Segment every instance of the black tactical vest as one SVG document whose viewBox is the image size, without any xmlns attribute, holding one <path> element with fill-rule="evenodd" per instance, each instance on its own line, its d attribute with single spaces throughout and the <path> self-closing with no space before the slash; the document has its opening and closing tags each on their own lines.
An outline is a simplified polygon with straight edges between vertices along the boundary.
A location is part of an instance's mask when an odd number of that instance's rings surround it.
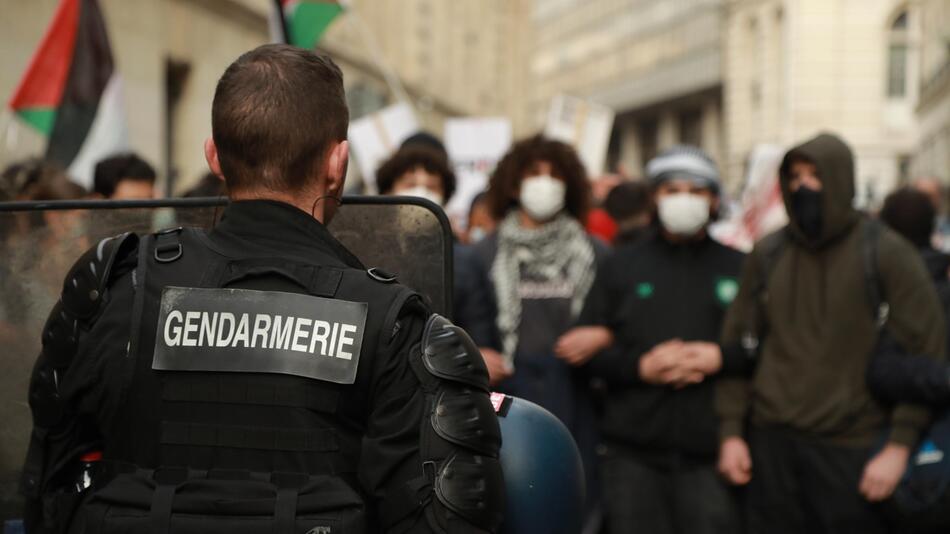
<svg viewBox="0 0 950 534">
<path fill-rule="evenodd" d="M 126 391 L 120 426 L 129 429 L 128 435 L 113 439 L 106 446 L 102 480 L 89 505 L 103 515 L 95 528 L 138 529 L 145 523 L 155 532 L 205 532 L 210 524 L 230 532 L 306 532 L 310 533 L 363 532 L 373 524 L 356 478 L 364 422 L 368 416 L 375 352 L 385 328 L 391 335 L 396 313 L 413 293 L 399 285 L 384 283 L 331 257 L 295 258 L 249 256 L 246 251 L 224 250 L 200 230 L 178 229 L 142 238 L 133 280 L 136 289 Z"/>
</svg>

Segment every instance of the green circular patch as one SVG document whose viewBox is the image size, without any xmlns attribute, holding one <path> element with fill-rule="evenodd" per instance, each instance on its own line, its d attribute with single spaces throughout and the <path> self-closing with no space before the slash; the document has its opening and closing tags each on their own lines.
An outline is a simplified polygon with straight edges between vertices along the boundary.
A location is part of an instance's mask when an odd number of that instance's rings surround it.
<svg viewBox="0 0 950 534">
<path fill-rule="evenodd" d="M 737 295 L 739 290 L 739 284 L 735 278 L 727 277 L 722 277 L 716 280 L 715 294 L 718 300 L 725 305 L 731 304 Z"/>
</svg>

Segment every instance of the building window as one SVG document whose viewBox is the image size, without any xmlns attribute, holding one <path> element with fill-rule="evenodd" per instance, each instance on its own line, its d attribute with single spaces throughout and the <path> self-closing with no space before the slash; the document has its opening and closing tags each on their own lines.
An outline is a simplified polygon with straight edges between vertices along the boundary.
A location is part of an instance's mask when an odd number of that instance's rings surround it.
<svg viewBox="0 0 950 534">
<path fill-rule="evenodd" d="M 902 10 L 894 20 L 889 31 L 889 39 L 887 81 L 887 95 L 891 98 L 902 98 L 906 96 L 907 88 L 908 54 L 908 13 Z"/>
<path fill-rule="evenodd" d="M 762 91 L 761 82 L 758 80 L 754 80 L 750 82 L 750 87 L 749 91 L 751 103 L 753 108 L 757 109 L 760 107 L 762 98 Z"/>
<path fill-rule="evenodd" d="M 658 137 L 659 127 L 657 119 L 654 118 L 642 121 L 638 125 L 638 137 L 641 160 L 644 164 L 655 157 L 658 151 Z"/>
<path fill-rule="evenodd" d="M 907 47 L 903 44 L 891 44 L 889 52 L 888 87 L 888 96 L 894 98 L 900 98 L 905 96 L 906 89 Z"/>
<path fill-rule="evenodd" d="M 700 110 L 688 110 L 681 113 L 678 118 L 679 125 L 679 143 L 701 147 L 702 143 L 702 115 Z"/>
<path fill-rule="evenodd" d="M 911 175 L 911 165 L 912 159 L 910 155 L 899 155 L 897 163 L 898 179 L 899 183 L 905 184 L 909 182 Z"/>
<path fill-rule="evenodd" d="M 906 30 L 908 25 L 907 22 L 907 15 L 906 11 L 905 11 L 898 14 L 894 21 L 892 25 L 892 30 Z"/>
<path fill-rule="evenodd" d="M 621 171 L 620 166 L 622 152 L 621 143 L 622 134 L 620 125 L 615 121 L 609 137 L 606 161 L 606 166 L 607 172 L 615 172 L 619 173 Z M 628 172 L 632 169 L 624 169 Z"/>
</svg>

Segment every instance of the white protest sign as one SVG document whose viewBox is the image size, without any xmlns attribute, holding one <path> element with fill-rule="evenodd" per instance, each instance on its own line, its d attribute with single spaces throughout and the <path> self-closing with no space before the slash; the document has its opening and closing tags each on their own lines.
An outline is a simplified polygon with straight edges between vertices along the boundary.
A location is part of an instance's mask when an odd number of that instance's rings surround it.
<svg viewBox="0 0 950 534">
<path fill-rule="evenodd" d="M 486 189 L 489 176 L 498 161 L 509 148 L 512 140 L 512 127 L 508 118 L 490 118 L 458 118 L 446 119 L 444 127 L 446 149 L 452 161 L 457 180 L 456 192 L 446 207 L 447 214 L 458 222 L 465 220 L 473 197 Z"/>
<path fill-rule="evenodd" d="M 603 174 L 610 135 L 615 113 L 608 107 L 586 100 L 566 95 L 558 95 L 552 99 L 543 135 L 572 145 L 578 153 L 590 177 L 593 178 Z"/>
<path fill-rule="evenodd" d="M 348 134 L 350 142 L 365 184 L 369 193 L 377 193 L 375 174 L 378 167 L 399 148 L 402 141 L 419 130 L 418 122 L 410 106 L 403 102 L 386 108 L 351 123 Z"/>
<path fill-rule="evenodd" d="M 720 242 L 746 252 L 750 251 L 756 241 L 786 224 L 788 220 L 783 201 L 779 181 L 779 169 L 785 150 L 780 145 L 760 144 L 753 147 L 748 159 L 746 178 L 739 205 L 730 213 L 729 218 L 715 222 L 710 229 L 711 235 Z"/>
</svg>

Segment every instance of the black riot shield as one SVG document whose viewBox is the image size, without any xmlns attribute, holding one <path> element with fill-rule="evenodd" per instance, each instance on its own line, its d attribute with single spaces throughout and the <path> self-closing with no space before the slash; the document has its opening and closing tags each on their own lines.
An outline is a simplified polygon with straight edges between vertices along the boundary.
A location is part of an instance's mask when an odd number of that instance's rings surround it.
<svg viewBox="0 0 950 534">
<path fill-rule="evenodd" d="M 0 339 L 0 359 L 3 371 L 0 375 L 0 520 L 4 521 L 21 516 L 21 501 L 17 493 L 18 479 L 29 438 L 31 418 L 27 400 L 27 390 L 32 367 L 40 348 L 41 331 L 50 310 L 58 299 L 66 272 L 80 255 L 104 238 L 129 231 L 145 233 L 165 228 L 182 226 L 211 228 L 224 210 L 226 199 L 207 198 L 146 201 L 88 201 L 0 203 Z M 450 316 L 452 293 L 452 235 L 447 218 L 439 207 L 425 200 L 401 197 L 346 197 L 329 230 L 368 267 L 377 267 L 398 277 L 398 281 L 422 293 L 436 313 Z"/>
<path fill-rule="evenodd" d="M 330 232 L 368 267 L 376 266 L 397 276 L 400 282 L 424 295 L 435 313 L 451 318 L 452 306 L 453 269 L 452 258 L 453 237 L 448 220 L 441 208 L 429 201 L 414 197 L 344 197 L 344 202 L 329 226 Z"/>
</svg>

